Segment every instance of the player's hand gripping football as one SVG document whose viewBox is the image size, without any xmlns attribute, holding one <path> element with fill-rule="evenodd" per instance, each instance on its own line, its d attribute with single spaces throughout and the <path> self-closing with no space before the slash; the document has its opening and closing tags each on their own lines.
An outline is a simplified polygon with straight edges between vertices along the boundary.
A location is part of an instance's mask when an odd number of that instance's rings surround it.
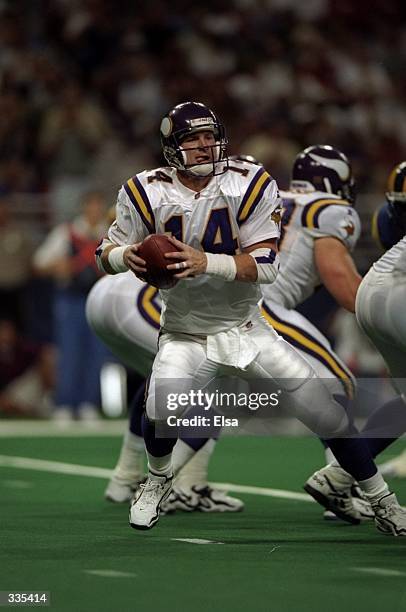
<svg viewBox="0 0 406 612">
<path fill-rule="evenodd" d="M 141 258 L 137 254 L 140 247 L 141 243 L 135 243 L 135 244 L 128 246 L 123 255 L 124 262 L 130 270 L 132 270 L 134 274 L 142 280 L 144 280 L 143 275 L 145 275 L 147 271 L 146 266 L 146 262 Z"/>
<path fill-rule="evenodd" d="M 181 242 L 172 236 L 167 238 L 179 249 L 177 252 L 166 253 L 165 257 L 172 260 L 176 260 L 176 262 L 168 264 L 168 270 L 179 270 L 179 272 L 173 276 L 177 279 L 181 279 L 189 277 L 194 277 L 205 273 L 207 265 L 207 259 L 205 253 Z"/>
</svg>

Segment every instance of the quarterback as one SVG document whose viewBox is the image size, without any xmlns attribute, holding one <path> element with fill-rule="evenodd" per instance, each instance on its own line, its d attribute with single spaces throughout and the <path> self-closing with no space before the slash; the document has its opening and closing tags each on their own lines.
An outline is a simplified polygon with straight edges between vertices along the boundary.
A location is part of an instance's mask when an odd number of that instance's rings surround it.
<svg viewBox="0 0 406 612">
<path fill-rule="evenodd" d="M 128 270 L 125 274 L 106 275 L 97 282 L 89 293 L 86 304 L 86 314 L 89 325 L 96 334 L 125 365 L 133 369 L 145 379 L 149 376 L 157 348 L 160 323 L 161 299 L 158 290 L 137 278 L 132 272 Z M 171 495 L 165 504 L 166 511 L 176 510 L 212 512 L 232 512 L 241 511 L 244 506 L 242 501 L 210 486 L 208 482 L 208 465 L 215 446 L 216 438 L 180 438 L 174 448 L 173 469 L 176 478 Z M 142 385 L 131 402 L 130 410 L 129 427 L 124 436 L 119 458 L 105 492 L 106 500 L 118 503 L 128 502 L 144 477 L 144 466 L 145 448 L 141 428 L 141 419 L 146 385 Z"/>
<path fill-rule="evenodd" d="M 357 479 L 375 507 L 389 492 L 362 440 L 355 447 L 346 435 L 353 432 L 343 406 L 335 400 L 308 362 L 261 318 L 258 306 L 261 284 L 272 284 L 277 277 L 279 259 L 277 248 L 281 204 L 276 183 L 263 168 L 251 164 L 239 170 L 228 166 L 225 130 L 213 111 L 200 103 L 188 102 L 174 107 L 161 122 L 161 138 L 168 167 L 142 172 L 128 181 L 119 192 L 116 210 L 116 219 L 96 253 L 99 266 L 111 275 L 131 270 L 140 277 L 146 273 L 145 262 L 137 255 L 141 241 L 150 233 L 170 233 L 178 251 L 167 254 L 169 269 L 177 271 L 176 278 L 180 281 L 171 289 L 160 292 L 163 303 L 159 344 L 147 390 L 144 435 L 148 458 L 149 471 L 146 483 L 140 487 L 130 507 L 130 525 L 137 529 L 149 529 L 158 522 L 161 503 L 170 495 L 172 479 L 172 451 L 177 438 L 155 436 L 156 429 L 164 419 L 157 391 L 163 380 L 177 384 L 177 390 L 185 391 L 194 387 L 203 388 L 224 371 L 248 379 L 260 378 L 274 381 L 288 396 L 287 409 L 319 436 L 330 440 L 331 447 L 340 464 Z M 406 535 L 406 514 L 397 506 L 395 519 Z M 394 500 L 390 510 L 392 522 L 394 506 Z"/>
</svg>

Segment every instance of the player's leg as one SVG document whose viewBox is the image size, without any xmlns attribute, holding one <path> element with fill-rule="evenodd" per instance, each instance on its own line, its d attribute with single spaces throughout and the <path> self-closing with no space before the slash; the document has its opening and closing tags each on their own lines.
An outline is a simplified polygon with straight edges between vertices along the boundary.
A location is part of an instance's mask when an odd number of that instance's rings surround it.
<svg viewBox="0 0 406 612">
<path fill-rule="evenodd" d="M 323 379 L 330 391 L 336 398 L 341 396 L 340 400 L 347 412 L 351 413 L 351 404 L 356 388 L 356 379 L 344 363 L 333 350 L 329 341 L 318 329 L 299 312 L 287 309 L 280 305 L 269 300 L 264 299 L 261 306 L 261 314 L 265 319 L 286 341 L 294 344 L 295 348 L 308 360 L 319 377 Z M 369 520 L 374 517 L 370 504 L 364 497 L 358 486 L 353 486 L 352 490 L 354 506 L 362 520 Z M 327 465 L 336 459 L 325 441 L 321 440 L 325 450 L 325 457 Z M 324 517 L 329 520 L 337 519 L 336 515 L 327 510 L 324 513 Z"/>
<path fill-rule="evenodd" d="M 199 511 L 207 513 L 230 512 L 238 512 L 243 510 L 244 502 L 238 498 L 228 495 L 227 492 L 211 486 L 208 481 L 208 469 L 210 460 L 216 445 L 217 439 L 213 437 L 206 441 L 194 438 L 183 438 L 178 440 L 173 452 L 174 475 L 178 474 L 175 479 L 172 493 L 165 505 L 165 511 L 181 510 L 186 511 Z M 190 458 L 189 448 L 197 449 L 194 455 Z M 177 467 L 181 461 L 184 466 L 178 473 Z M 187 463 L 183 460 L 185 454 L 183 449 L 187 449 Z M 195 444 L 199 442 L 199 449 Z M 220 433 L 219 427 L 216 435 Z"/>
<path fill-rule="evenodd" d="M 130 406 L 129 426 L 124 436 L 119 457 L 112 476 L 105 491 L 105 498 L 110 501 L 118 503 L 129 502 L 145 475 L 145 449 L 141 422 L 144 408 L 145 386 L 145 381 L 136 392 Z"/>
<path fill-rule="evenodd" d="M 405 285 L 400 278 L 395 283 L 389 275 L 382 276 L 377 274 L 372 270 L 362 282 L 357 295 L 357 318 L 363 328 L 377 347 L 383 354 L 389 368 L 397 377 L 398 390 L 403 392 L 404 378 L 404 359 L 406 344 L 406 323 L 402 314 L 405 291 Z M 398 398 L 379 409 L 371 418 L 367 426 L 365 441 L 368 445 L 370 453 L 374 456 L 389 444 L 395 436 L 402 433 L 404 424 L 404 408 L 402 399 Z M 390 533 L 396 535 L 402 535 L 406 532 L 405 513 L 399 507 L 394 494 L 386 494 L 380 500 L 377 495 L 372 500 L 373 508 L 376 514 L 375 518 L 378 528 L 385 533 Z M 349 478 L 339 466 L 333 465 L 322 470 L 324 476 L 337 484 L 337 489 L 345 485 Z"/>
<path fill-rule="evenodd" d="M 146 483 L 140 486 L 130 508 L 130 526 L 139 529 L 148 529 L 155 525 L 159 518 L 161 504 L 169 496 L 172 486 L 173 471 L 172 452 L 177 440 L 176 428 L 170 427 L 166 419 L 168 413 L 164 404 L 169 397 L 169 393 L 173 394 L 172 400 L 176 402 L 176 398 L 182 393 L 187 393 L 195 387 L 202 388 L 216 375 L 217 365 L 208 361 L 204 346 L 197 342 L 175 339 L 173 335 L 165 335 L 161 338 L 158 352 L 154 362 L 147 392 L 146 409 L 143 419 L 143 431 L 148 460 L 148 475 Z M 180 416 L 184 410 L 178 403 L 173 416 Z M 196 378 L 198 372 L 198 384 Z"/>
<path fill-rule="evenodd" d="M 279 337 L 276 341 L 271 334 L 256 324 L 250 332 L 261 349 L 260 355 L 249 368 L 249 374 L 255 377 L 272 377 L 280 388 L 288 394 L 288 401 L 286 405 L 290 413 L 300 420 L 319 436 L 325 438 L 342 468 L 342 473 L 351 475 L 347 483 L 343 477 L 341 482 L 343 494 L 338 495 L 327 479 L 321 474 L 321 478 L 313 477 L 313 487 L 308 486 L 307 490 L 325 507 L 349 522 L 358 523 L 360 519 L 352 504 L 350 490 L 353 479 L 357 480 L 373 506 L 375 516 L 390 512 L 394 519 L 390 525 L 382 526 L 384 521 L 376 519 L 378 528 L 384 531 L 388 530 L 395 535 L 406 535 L 406 515 L 399 506 L 394 495 L 390 493 L 386 483 L 377 469 L 365 440 L 357 437 L 357 432 L 351 425 L 344 409 L 330 394 L 321 380 L 317 379 L 314 372 L 306 360 L 292 347 Z"/>
<path fill-rule="evenodd" d="M 406 320 L 404 313 L 406 294 L 406 281 L 403 275 L 381 275 L 372 269 L 364 279 L 358 291 L 356 309 L 357 318 L 360 325 L 381 354 L 387 366 L 395 387 L 400 395 L 376 410 L 369 418 L 364 428 L 364 432 L 368 439 L 372 451 L 375 457 L 406 431 Z M 392 475 L 401 474 L 406 475 L 406 457 L 402 456 L 386 465 L 381 471 Z"/>
<path fill-rule="evenodd" d="M 87 319 L 94 332 L 110 349 L 118 358 L 141 375 L 148 376 L 150 372 L 157 345 L 160 311 L 159 297 L 156 290 L 135 278 L 130 272 L 122 275 L 102 277 L 91 290 L 87 299 L 86 310 Z M 133 404 L 130 414 L 131 425 L 124 437 L 119 459 L 104 495 L 111 501 L 122 502 L 129 501 L 133 494 L 133 489 L 143 472 L 144 446 L 141 429 L 141 420 L 144 407 L 141 393 Z M 208 462 L 215 445 L 207 445 L 201 453 L 198 449 L 206 443 L 205 439 L 199 444 L 194 437 L 193 442 L 186 440 L 184 444 L 180 442 L 174 447 L 174 475 L 184 466 L 183 471 L 182 489 L 185 494 L 192 493 L 196 509 L 206 505 Z M 226 508 L 241 509 L 243 503 L 239 500 L 219 493 L 215 496 L 218 503 L 211 503 L 212 511 L 215 507 L 222 511 Z M 196 454 L 194 461 L 190 469 L 186 463 Z M 200 489 L 201 495 L 191 491 L 195 485 Z M 193 482 L 193 477 L 199 474 L 199 482 Z M 207 452 L 209 446 L 211 451 Z M 204 481 L 206 486 L 202 487 Z"/>
</svg>

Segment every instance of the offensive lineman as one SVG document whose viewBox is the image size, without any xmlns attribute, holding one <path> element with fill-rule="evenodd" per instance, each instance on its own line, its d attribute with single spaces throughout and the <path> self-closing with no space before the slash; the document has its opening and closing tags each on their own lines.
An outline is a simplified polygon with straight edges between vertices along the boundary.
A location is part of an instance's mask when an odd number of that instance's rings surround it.
<svg viewBox="0 0 406 612">
<path fill-rule="evenodd" d="M 329 342 L 320 331 L 295 309 L 301 303 L 314 293 L 319 286 L 324 285 L 339 304 L 351 312 L 355 311 L 355 297 L 361 279 L 350 255 L 360 235 L 360 220 L 353 206 L 355 198 L 355 186 L 350 163 L 344 154 L 330 146 L 315 145 L 307 148 L 298 155 L 293 165 L 290 190 L 280 194 L 283 199 L 282 233 L 279 245 L 281 266 L 276 282 L 272 286 L 262 285 L 264 298 L 262 309 L 264 317 L 285 339 L 305 354 L 318 374 L 325 380 L 335 397 L 345 404 L 353 398 L 355 390 L 355 380 L 351 372 L 334 352 Z M 335 502 L 341 506 L 341 517 L 350 521 L 374 517 L 369 504 L 363 500 L 358 490 L 348 488 L 339 499 L 331 496 L 330 507 L 333 511 Z M 324 482 L 323 495 L 329 496 L 328 485 Z M 335 458 L 328 448 L 326 454 L 329 461 Z M 357 494 L 353 501 L 351 493 Z M 308 483 L 311 487 L 316 483 Z"/>
<path fill-rule="evenodd" d="M 402 162 L 395 167 L 390 176 L 388 183 L 387 202 L 379 211 L 375 218 L 376 230 L 384 247 L 389 249 L 371 268 L 360 284 L 356 298 L 356 316 L 360 325 L 384 358 L 395 387 L 399 392 L 399 396 L 391 400 L 374 412 L 368 420 L 363 430 L 372 454 L 376 456 L 406 431 L 406 320 L 405 316 L 406 286 L 406 162 Z M 331 465 L 315 473 L 323 472 L 327 478 L 334 481 L 338 474 L 340 481 L 338 490 L 353 480 L 338 467 Z M 396 534 L 396 526 L 387 521 L 387 531 Z"/>
<path fill-rule="evenodd" d="M 170 494 L 172 477 L 172 451 L 177 438 L 159 438 L 155 436 L 156 425 L 163 421 L 162 406 L 156 399 L 157 382 L 161 379 L 175 379 L 182 392 L 192 388 L 197 373 L 198 388 L 204 387 L 223 370 L 243 377 L 271 379 L 286 392 L 289 410 L 320 436 L 327 438 L 339 463 L 357 479 L 375 507 L 389 492 L 370 455 L 367 446 L 361 439 L 354 445 L 346 435 L 352 433 L 344 409 L 330 395 L 307 361 L 260 319 L 258 310 L 259 284 L 271 284 L 279 271 L 276 247 L 280 206 L 276 184 L 262 168 L 249 167 L 243 174 L 228 169 L 224 128 L 211 110 L 199 103 L 188 102 L 175 107 L 161 122 L 161 132 L 164 154 L 171 167 L 141 173 L 126 183 L 119 193 L 116 220 L 96 254 L 100 266 L 110 274 L 132 270 L 141 277 L 146 272 L 145 263 L 137 254 L 140 242 L 150 233 L 172 232 L 178 252 L 166 254 L 173 261 L 167 269 L 177 270 L 178 285 L 167 291 L 161 291 L 163 302 L 160 342 L 148 389 L 144 434 L 149 462 L 149 475 L 133 502 L 130 511 L 130 526 L 140 529 L 149 529 L 158 522 L 160 505 Z M 406 535 L 406 516 L 398 504 L 395 513 L 392 505 L 391 518 Z M 388 518 L 380 513 L 378 527 Z"/>
</svg>

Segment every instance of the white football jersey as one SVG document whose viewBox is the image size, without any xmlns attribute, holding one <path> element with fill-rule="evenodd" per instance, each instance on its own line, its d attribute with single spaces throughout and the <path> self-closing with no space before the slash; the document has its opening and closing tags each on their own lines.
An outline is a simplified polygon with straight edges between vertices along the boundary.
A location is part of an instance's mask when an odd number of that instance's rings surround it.
<svg viewBox="0 0 406 612">
<path fill-rule="evenodd" d="M 143 172 L 130 179 L 120 190 L 116 207 L 116 218 L 100 248 L 98 254 L 109 244 L 124 245 L 139 242 L 152 233 L 171 233 L 183 242 L 201 250 L 212 253 L 239 254 L 244 248 L 259 242 L 279 237 L 279 223 L 281 204 L 276 183 L 263 168 L 250 163 L 232 162 L 228 171 L 221 175 L 213 177 L 207 186 L 198 193 L 189 189 L 180 182 L 175 169 L 167 167 Z M 214 334 L 240 324 L 250 317 L 258 308 L 257 304 L 261 296 L 259 284 L 239 281 L 227 282 L 204 274 L 196 278 L 181 280 L 171 290 L 161 290 L 162 304 L 161 326 L 166 331 L 202 335 Z"/>
<path fill-rule="evenodd" d="M 373 268 L 378 272 L 387 273 L 398 272 L 406 274 L 406 234 L 402 239 L 384 254 L 378 261 L 373 264 Z"/>
<path fill-rule="evenodd" d="M 316 239 L 323 237 L 335 237 L 344 243 L 350 252 L 354 247 L 360 235 L 360 222 L 358 214 L 348 201 L 342 199 L 336 195 L 319 192 L 301 193 L 286 191 L 281 193 L 283 204 L 281 238 L 279 242 L 280 256 L 280 271 L 273 285 L 265 285 L 261 287 L 264 297 L 289 309 L 293 309 L 311 295 L 318 286 L 322 284 L 314 260 L 314 244 Z"/>
<path fill-rule="evenodd" d="M 160 322 L 161 302 L 158 291 L 155 287 L 150 286 L 139 279 L 129 270 L 127 273 L 105 276 L 98 281 L 89 292 L 86 303 L 86 316 L 90 326 L 96 334 L 126 366 L 130 367 L 143 376 L 147 377 L 151 370 L 153 359 L 157 351 Z"/>
</svg>

